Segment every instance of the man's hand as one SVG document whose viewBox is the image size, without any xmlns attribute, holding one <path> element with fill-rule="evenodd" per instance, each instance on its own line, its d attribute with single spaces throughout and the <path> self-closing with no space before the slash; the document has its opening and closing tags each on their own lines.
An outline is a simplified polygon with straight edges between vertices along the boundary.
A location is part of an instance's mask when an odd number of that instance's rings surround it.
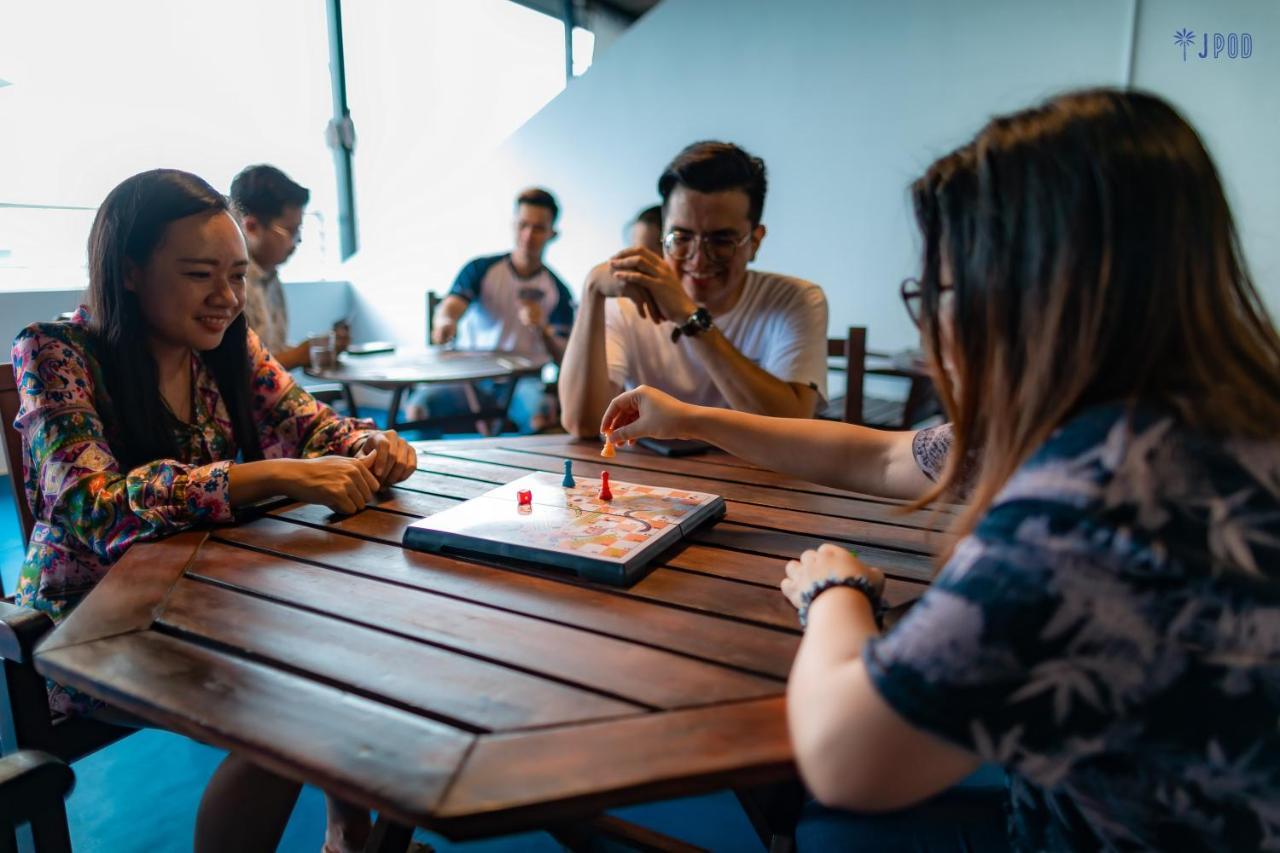
<svg viewBox="0 0 1280 853">
<path fill-rule="evenodd" d="M 544 311 L 542 306 L 539 302 L 530 300 L 521 300 L 518 315 L 521 324 L 536 331 L 542 330 L 544 326 Z"/>
<path fill-rule="evenodd" d="M 433 323 L 432 336 L 432 343 L 438 345 L 448 344 L 455 336 L 457 329 L 457 322 L 445 318 L 437 317 Z"/>
<path fill-rule="evenodd" d="M 608 263 L 613 277 L 624 285 L 639 287 L 648 294 L 662 317 L 678 323 L 683 322 L 696 310 L 697 306 L 685 291 L 678 276 L 663 258 L 643 247 L 632 247 L 615 254 Z"/>
<path fill-rule="evenodd" d="M 333 328 L 335 344 L 335 352 L 340 353 L 346 352 L 350 346 L 351 340 L 350 326 L 344 321 L 340 320 L 334 324 Z"/>
</svg>

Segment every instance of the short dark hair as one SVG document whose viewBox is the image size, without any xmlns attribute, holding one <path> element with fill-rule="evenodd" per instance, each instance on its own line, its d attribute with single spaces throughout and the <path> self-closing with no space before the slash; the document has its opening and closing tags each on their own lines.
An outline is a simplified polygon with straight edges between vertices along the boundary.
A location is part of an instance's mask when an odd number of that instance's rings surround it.
<svg viewBox="0 0 1280 853">
<path fill-rule="evenodd" d="M 310 199 L 310 191 L 297 183 L 276 167 L 264 164 L 246 167 L 234 178 L 230 191 L 230 197 L 241 215 L 252 215 L 266 223 L 281 216 L 287 206 L 305 207 Z"/>
<path fill-rule="evenodd" d="M 517 208 L 523 204 L 550 209 L 553 225 L 558 217 L 559 207 L 555 197 L 546 189 L 534 187 L 524 190 L 517 196 L 515 204 Z"/>
<path fill-rule="evenodd" d="M 643 210 L 633 219 L 632 224 L 642 223 L 647 225 L 651 225 L 661 230 L 663 223 L 663 210 L 661 205 L 654 205 Z"/>
<path fill-rule="evenodd" d="M 687 146 L 667 166 L 658 181 L 658 190 L 663 202 L 664 213 L 671 194 L 678 185 L 695 191 L 707 193 L 729 190 L 741 190 L 747 194 L 749 201 L 748 217 L 754 226 L 760 224 L 767 185 L 766 168 L 763 159 L 751 155 L 735 144 L 717 141 L 700 141 Z"/>
</svg>

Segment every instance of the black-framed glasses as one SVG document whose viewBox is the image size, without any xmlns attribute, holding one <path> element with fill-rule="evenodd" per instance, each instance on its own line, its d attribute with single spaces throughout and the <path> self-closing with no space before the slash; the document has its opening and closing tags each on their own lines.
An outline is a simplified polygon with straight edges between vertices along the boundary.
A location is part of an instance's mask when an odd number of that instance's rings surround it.
<svg viewBox="0 0 1280 853">
<path fill-rule="evenodd" d="M 746 244 L 753 234 L 749 231 L 739 238 L 731 233 L 717 233 L 703 235 L 681 230 L 672 230 L 664 236 L 663 243 L 666 254 L 678 260 L 687 260 L 696 254 L 700 243 L 703 254 L 714 262 L 722 263 L 731 259 L 739 248 Z"/>
<path fill-rule="evenodd" d="M 918 278 L 908 277 L 900 283 L 900 294 L 908 314 L 914 325 L 918 328 L 922 326 L 923 290 Z M 954 289 L 952 284 L 940 284 L 938 289 L 940 302 L 943 294 Z"/>
</svg>

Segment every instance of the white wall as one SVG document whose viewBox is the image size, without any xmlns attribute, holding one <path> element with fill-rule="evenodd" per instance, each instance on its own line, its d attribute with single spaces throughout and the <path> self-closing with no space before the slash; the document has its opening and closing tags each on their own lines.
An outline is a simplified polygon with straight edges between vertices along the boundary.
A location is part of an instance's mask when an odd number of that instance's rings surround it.
<svg viewBox="0 0 1280 853">
<path fill-rule="evenodd" d="M 1133 85 L 1157 92 L 1173 101 L 1194 124 L 1209 148 L 1224 179 L 1255 280 L 1266 299 L 1274 319 L 1280 319 L 1280 3 L 1269 0 L 1237 0 L 1208 4 L 1194 0 L 1142 0 Z M 1201 36 L 1205 32 L 1249 32 L 1253 38 L 1253 55 L 1246 60 L 1201 60 L 1191 56 L 1201 50 Z M 1185 28 L 1196 33 L 1195 48 L 1188 50 L 1188 62 L 1183 62 L 1181 49 L 1173 45 L 1173 32 Z"/>
<path fill-rule="evenodd" d="M 827 289 L 833 330 L 865 323 L 874 347 L 897 348 L 914 344 L 914 334 L 896 297 L 896 285 L 914 269 L 916 242 L 904 188 L 936 157 L 974 133 L 991 115 L 1019 108 L 1069 87 L 1125 84 L 1137 10 L 1136 80 L 1179 104 L 1204 133 L 1227 179 L 1255 269 L 1273 308 L 1280 309 L 1279 149 L 1280 72 L 1280 4 L 1264 0 L 1203 5 L 1191 0 L 1079 0 L 1069 3 L 1017 0 L 875 2 L 871 0 L 666 0 L 625 33 L 593 67 L 477 167 L 412 171 L 433 177 L 403 186 L 395 218 L 380 217 L 378 233 L 362 232 L 363 249 L 346 270 L 377 331 L 414 343 L 422 339 L 424 288 L 444 289 L 467 258 L 509 246 L 510 202 L 515 189 L 537 182 L 552 188 L 562 201 L 561 237 L 547 259 L 575 288 L 589 267 L 619 247 L 623 221 L 656 199 L 655 180 L 668 159 L 686 143 L 701 138 L 728 138 L 766 159 L 771 183 L 764 218 L 769 231 L 756 266 L 811 278 Z M 1226 31 L 1253 28 L 1254 57 L 1231 65 L 1183 64 L 1172 35 L 1180 27 Z M 384 155 L 412 157 L 413 141 L 379 141 Z"/>
</svg>

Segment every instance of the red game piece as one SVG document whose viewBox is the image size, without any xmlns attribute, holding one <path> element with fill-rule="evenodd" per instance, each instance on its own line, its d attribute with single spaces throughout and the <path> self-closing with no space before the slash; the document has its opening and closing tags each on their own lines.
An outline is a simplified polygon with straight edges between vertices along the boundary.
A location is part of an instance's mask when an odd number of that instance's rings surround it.
<svg viewBox="0 0 1280 853">
<path fill-rule="evenodd" d="M 613 496 L 612 495 L 609 484 L 609 473 L 605 471 L 601 473 L 601 488 L 599 494 L 599 500 L 611 501 Z"/>
<path fill-rule="evenodd" d="M 517 493 L 518 506 L 523 507 L 527 506 L 531 507 L 532 503 L 532 494 L 531 490 L 519 490 Z"/>
</svg>

